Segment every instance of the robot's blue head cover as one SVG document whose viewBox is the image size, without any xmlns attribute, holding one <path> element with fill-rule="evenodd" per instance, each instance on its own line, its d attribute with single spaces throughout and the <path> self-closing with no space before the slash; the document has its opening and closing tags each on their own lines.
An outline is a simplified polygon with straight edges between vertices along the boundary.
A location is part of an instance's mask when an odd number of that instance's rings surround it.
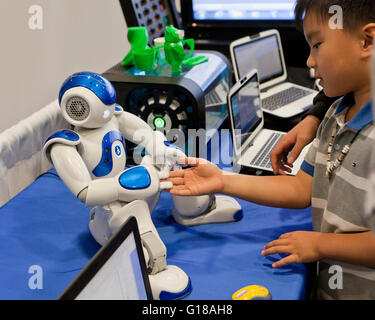
<svg viewBox="0 0 375 320">
<path fill-rule="evenodd" d="M 107 79 L 100 75 L 96 73 L 90 72 L 79 72 L 73 74 L 66 79 L 63 84 L 60 90 L 59 95 L 59 105 L 61 105 L 61 100 L 64 93 L 68 90 L 74 87 L 84 87 L 90 90 L 106 105 L 113 105 L 117 99 L 115 90 L 113 86 Z"/>
</svg>

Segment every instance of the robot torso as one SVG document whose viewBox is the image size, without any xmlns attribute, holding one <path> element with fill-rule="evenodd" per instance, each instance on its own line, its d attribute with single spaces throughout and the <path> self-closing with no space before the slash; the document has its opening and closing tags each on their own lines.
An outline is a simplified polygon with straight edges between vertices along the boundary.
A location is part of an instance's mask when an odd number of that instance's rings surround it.
<svg viewBox="0 0 375 320">
<path fill-rule="evenodd" d="M 88 169 L 92 178 L 93 179 L 114 177 L 125 169 L 126 163 L 126 153 L 125 140 L 118 127 L 118 123 L 116 117 L 113 117 L 112 120 L 100 128 L 95 129 L 75 128 L 74 131 L 81 137 L 81 143 L 77 145 L 77 149 Z"/>
</svg>

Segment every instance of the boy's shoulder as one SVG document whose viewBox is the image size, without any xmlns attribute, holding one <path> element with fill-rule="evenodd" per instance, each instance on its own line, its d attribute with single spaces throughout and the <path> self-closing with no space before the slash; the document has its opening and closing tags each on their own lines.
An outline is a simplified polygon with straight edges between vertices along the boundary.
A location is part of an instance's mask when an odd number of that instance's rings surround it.
<svg viewBox="0 0 375 320">
<path fill-rule="evenodd" d="M 317 136 L 319 137 L 323 134 L 325 135 L 329 133 L 327 130 L 332 130 L 339 123 L 341 127 L 345 122 L 345 116 L 349 107 L 352 105 L 350 101 L 353 99 L 350 94 L 348 94 L 338 99 L 332 103 L 319 127 Z M 352 130 L 361 132 L 361 135 L 375 140 L 375 124 L 373 120 L 372 101 L 369 101 L 347 124 Z"/>
</svg>

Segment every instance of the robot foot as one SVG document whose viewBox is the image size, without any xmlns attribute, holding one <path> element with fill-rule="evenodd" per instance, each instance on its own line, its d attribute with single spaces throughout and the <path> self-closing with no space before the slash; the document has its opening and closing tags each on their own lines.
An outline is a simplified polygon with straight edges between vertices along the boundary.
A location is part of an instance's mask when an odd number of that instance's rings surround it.
<svg viewBox="0 0 375 320">
<path fill-rule="evenodd" d="M 180 299 L 186 296 L 191 292 L 192 288 L 191 281 L 184 271 L 176 266 L 172 265 L 168 265 L 166 269 L 158 273 L 153 275 L 149 275 L 149 278 L 153 296 L 154 300 L 175 300 Z"/>
<path fill-rule="evenodd" d="M 242 209 L 238 202 L 233 198 L 228 196 L 220 195 L 215 195 L 216 199 L 216 203 L 214 208 L 198 216 L 194 217 L 190 217 L 184 216 L 178 213 L 174 207 L 172 214 L 176 222 L 183 225 L 190 226 L 203 224 L 218 223 L 224 223 L 238 221 L 242 219 L 243 215 Z"/>
</svg>

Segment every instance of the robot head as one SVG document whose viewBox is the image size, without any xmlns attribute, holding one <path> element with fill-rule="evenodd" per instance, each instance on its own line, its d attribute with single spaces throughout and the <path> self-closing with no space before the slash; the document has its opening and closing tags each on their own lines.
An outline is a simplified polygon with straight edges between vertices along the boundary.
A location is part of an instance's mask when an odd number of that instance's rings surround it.
<svg viewBox="0 0 375 320">
<path fill-rule="evenodd" d="M 72 75 L 67 78 L 60 89 L 59 98 L 59 102 L 63 116 L 70 124 L 81 127 L 90 128 L 98 128 L 110 121 L 115 111 L 116 99 L 116 93 L 114 88 L 110 82 L 102 76 L 98 74 L 90 72 L 80 72 Z"/>
</svg>

